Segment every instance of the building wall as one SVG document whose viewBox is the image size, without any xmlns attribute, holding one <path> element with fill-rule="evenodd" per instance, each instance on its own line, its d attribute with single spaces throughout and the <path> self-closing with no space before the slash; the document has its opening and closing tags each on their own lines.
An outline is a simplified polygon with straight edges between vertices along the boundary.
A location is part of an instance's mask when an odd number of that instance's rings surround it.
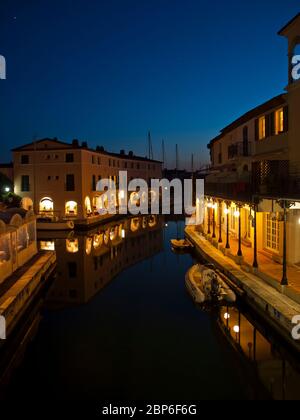
<svg viewBox="0 0 300 420">
<path fill-rule="evenodd" d="M 9 180 L 13 181 L 13 167 L 1 166 L 0 164 L 0 173 L 1 173 L 6 176 Z"/>
<path fill-rule="evenodd" d="M 128 156 L 116 156 L 81 148 L 76 148 L 56 142 L 45 141 L 36 143 L 36 149 L 32 150 L 32 144 L 14 152 L 15 192 L 23 198 L 28 198 L 34 202 L 34 210 L 39 214 L 39 202 L 45 198 L 50 198 L 54 204 L 54 216 L 65 217 L 66 203 L 72 201 L 77 202 L 77 218 L 81 219 L 87 217 L 85 199 L 89 200 L 93 207 L 93 198 L 100 195 L 93 189 L 93 175 L 97 184 L 99 179 L 110 178 L 117 179 L 120 170 L 128 170 L 128 180 L 135 178 L 141 178 L 149 182 L 149 178 L 162 178 L 162 165 L 158 162 L 135 159 Z M 66 175 L 74 175 L 75 191 L 66 191 Z M 30 191 L 22 191 L 21 185 L 23 175 L 29 176 Z M 67 154 L 73 154 L 73 162 L 68 162 L 66 158 Z M 22 163 L 22 158 L 25 155 L 29 157 L 28 163 Z"/>
</svg>

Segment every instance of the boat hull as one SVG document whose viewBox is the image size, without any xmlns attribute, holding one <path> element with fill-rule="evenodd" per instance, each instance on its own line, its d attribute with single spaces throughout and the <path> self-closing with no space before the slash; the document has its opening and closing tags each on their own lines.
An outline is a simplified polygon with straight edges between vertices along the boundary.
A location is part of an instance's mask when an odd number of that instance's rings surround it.
<svg viewBox="0 0 300 420">
<path fill-rule="evenodd" d="M 193 266 L 186 274 L 185 279 L 186 287 L 189 293 L 192 297 L 195 302 L 198 303 L 202 304 L 206 301 L 206 297 L 202 290 L 200 289 L 193 279 L 194 270 Z"/>
<path fill-rule="evenodd" d="M 222 279 L 211 269 L 204 266 L 199 265 L 195 265 L 190 268 L 186 275 L 185 282 L 186 280 L 186 286 L 189 292 L 193 298 L 197 303 L 203 303 L 206 301 L 211 301 L 213 300 L 226 303 L 231 304 L 236 302 L 236 295 Z M 207 280 L 211 274 L 214 274 L 217 284 L 218 288 L 218 292 L 214 294 L 212 292 L 212 286 Z"/>
</svg>

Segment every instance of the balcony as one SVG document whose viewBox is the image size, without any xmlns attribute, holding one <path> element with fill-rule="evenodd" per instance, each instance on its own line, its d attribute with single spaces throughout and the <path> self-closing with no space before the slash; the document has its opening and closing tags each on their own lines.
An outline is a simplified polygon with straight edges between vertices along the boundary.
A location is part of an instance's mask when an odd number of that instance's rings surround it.
<svg viewBox="0 0 300 420">
<path fill-rule="evenodd" d="M 250 182 L 240 181 L 242 182 L 221 183 L 217 183 L 205 182 L 205 195 L 212 196 L 212 197 L 226 199 L 235 201 L 248 202 L 252 200 L 252 190 Z"/>
<path fill-rule="evenodd" d="M 235 159 L 241 157 L 246 157 L 251 156 L 252 152 L 252 143 L 250 142 L 246 143 L 240 142 L 238 142 L 228 146 L 228 160 L 230 160 Z"/>
<path fill-rule="evenodd" d="M 261 195 L 272 198 L 283 198 L 300 199 L 300 173 L 299 166 L 295 165 L 294 167 L 290 165 L 289 161 L 285 160 L 279 160 L 275 161 L 262 161 L 253 163 L 252 170 L 252 190 L 254 195 Z"/>
</svg>

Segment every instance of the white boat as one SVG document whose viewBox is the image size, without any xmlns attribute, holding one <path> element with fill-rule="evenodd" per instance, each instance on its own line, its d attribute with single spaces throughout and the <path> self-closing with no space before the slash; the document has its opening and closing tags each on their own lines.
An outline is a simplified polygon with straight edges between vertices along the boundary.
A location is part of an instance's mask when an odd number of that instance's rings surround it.
<svg viewBox="0 0 300 420">
<path fill-rule="evenodd" d="M 176 250 L 186 250 L 191 248 L 192 246 L 192 244 L 186 240 L 185 239 L 181 240 L 172 239 L 170 242 L 171 242 L 172 247 Z"/>
<path fill-rule="evenodd" d="M 75 225 L 73 221 L 67 220 L 56 220 L 49 218 L 38 218 L 37 221 L 37 230 L 48 231 L 62 231 L 73 230 Z"/>
<path fill-rule="evenodd" d="M 186 274 L 185 280 L 187 289 L 197 304 L 198 303 L 203 303 L 207 301 L 222 301 L 228 303 L 234 303 L 236 300 L 236 295 L 214 270 L 204 265 L 197 264 L 191 267 Z"/>
</svg>

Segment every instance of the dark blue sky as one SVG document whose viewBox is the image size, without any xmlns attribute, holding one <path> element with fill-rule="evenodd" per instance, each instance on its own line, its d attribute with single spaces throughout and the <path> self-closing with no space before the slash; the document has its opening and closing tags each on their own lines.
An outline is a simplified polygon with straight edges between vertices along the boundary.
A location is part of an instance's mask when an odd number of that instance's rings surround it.
<svg viewBox="0 0 300 420">
<path fill-rule="evenodd" d="M 224 126 L 248 110 L 282 91 L 287 81 L 286 41 L 277 35 L 277 31 L 299 11 L 299 0 L 243 0 L 68 0 L 0 0 L 0 54 L 5 56 L 7 61 L 7 81 L 0 80 L 0 117 L 1 161 L 10 160 L 10 148 L 30 141 L 34 137 L 57 137 L 69 141 L 75 138 L 88 141 L 90 146 L 103 145 L 109 150 L 132 149 L 135 153 L 145 155 L 147 148 L 147 131 L 151 129 L 154 145 L 154 157 L 161 159 L 161 139 L 165 138 L 168 166 L 174 165 L 175 143 L 179 144 L 181 167 L 189 166 L 191 152 L 195 153 L 197 163 L 208 161 L 206 144 Z"/>
</svg>

